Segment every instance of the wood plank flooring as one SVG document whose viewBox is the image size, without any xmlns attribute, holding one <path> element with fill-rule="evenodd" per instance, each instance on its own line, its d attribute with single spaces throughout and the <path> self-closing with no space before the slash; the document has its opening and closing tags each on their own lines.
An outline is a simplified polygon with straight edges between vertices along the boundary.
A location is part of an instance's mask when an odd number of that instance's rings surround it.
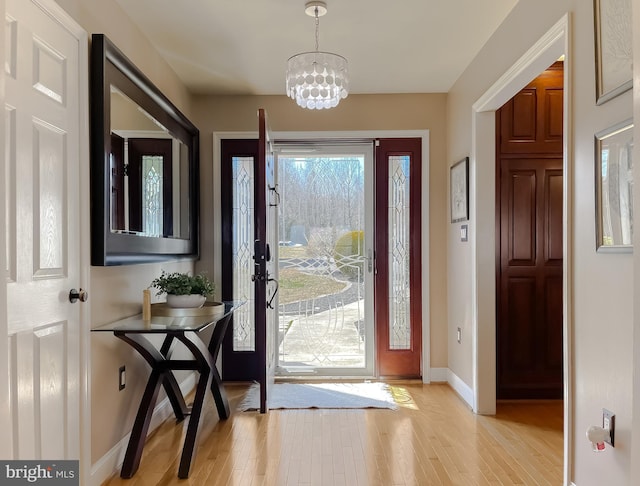
<svg viewBox="0 0 640 486">
<path fill-rule="evenodd" d="M 435 485 L 561 485 L 563 470 L 563 410 L 561 401 L 499 403 L 497 416 L 476 416 L 447 384 L 391 384 L 400 410 L 277 410 L 264 414 L 234 411 L 248 387 L 243 385 L 227 386 L 232 412 L 228 421 L 218 421 L 212 398 L 208 396 L 199 438 L 200 442 L 189 480 L 178 480 L 177 469 L 186 424 L 177 424 L 171 418 L 162 424 L 147 440 L 140 468 L 132 479 L 124 480 L 115 476 L 103 486 L 125 485 L 130 486 L 172 485 L 303 486 L 342 485 L 346 486 Z"/>
</svg>

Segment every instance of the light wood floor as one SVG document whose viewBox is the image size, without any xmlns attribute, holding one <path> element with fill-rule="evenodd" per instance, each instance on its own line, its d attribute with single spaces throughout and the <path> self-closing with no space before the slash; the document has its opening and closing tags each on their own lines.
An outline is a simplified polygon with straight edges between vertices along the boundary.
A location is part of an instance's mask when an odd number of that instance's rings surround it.
<svg viewBox="0 0 640 486">
<path fill-rule="evenodd" d="M 188 480 L 178 480 L 177 469 L 185 425 L 170 419 L 161 425 L 147 441 L 140 468 L 134 478 L 125 480 L 115 477 L 103 484 L 110 486 L 193 485 L 281 486 L 296 485 L 380 485 L 562 485 L 563 449 L 562 401 L 499 403 L 497 416 L 475 416 L 449 386 L 444 384 L 393 384 L 394 394 L 401 405 L 399 410 L 276 410 L 264 415 L 254 412 L 234 412 L 247 387 L 238 385 L 227 386 L 233 415 L 226 421 L 218 421 L 212 399 L 208 395 L 206 414 L 201 425 L 199 449 Z"/>
</svg>

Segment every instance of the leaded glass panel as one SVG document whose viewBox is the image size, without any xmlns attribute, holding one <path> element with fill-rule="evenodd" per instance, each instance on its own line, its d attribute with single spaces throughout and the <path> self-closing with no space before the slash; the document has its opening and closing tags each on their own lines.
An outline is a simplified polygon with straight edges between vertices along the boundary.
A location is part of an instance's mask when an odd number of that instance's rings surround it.
<svg viewBox="0 0 640 486">
<path fill-rule="evenodd" d="M 143 185 L 143 231 L 145 236 L 163 236 L 163 156 L 158 156 L 142 155 Z"/>
<path fill-rule="evenodd" d="M 234 312 L 233 343 L 233 351 L 255 351 L 255 322 L 254 285 L 251 279 L 254 267 L 253 255 L 254 229 L 254 159 L 250 157 L 233 157 L 233 249 L 233 299 L 247 302 Z"/>
<path fill-rule="evenodd" d="M 402 350 L 410 349 L 411 343 L 410 302 L 410 174 L 410 156 L 390 156 L 389 161 L 389 226 L 388 230 L 389 268 L 389 349 Z"/>
</svg>

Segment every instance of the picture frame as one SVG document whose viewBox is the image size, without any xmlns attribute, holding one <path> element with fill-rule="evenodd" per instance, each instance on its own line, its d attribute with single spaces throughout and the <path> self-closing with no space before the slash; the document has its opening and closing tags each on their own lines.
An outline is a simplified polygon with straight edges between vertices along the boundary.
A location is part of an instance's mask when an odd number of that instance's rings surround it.
<svg viewBox="0 0 640 486">
<path fill-rule="evenodd" d="M 596 252 L 632 252 L 633 222 L 633 178 L 632 174 L 633 166 L 632 154 L 633 150 L 633 119 L 628 119 L 596 134 L 595 139 L 595 177 L 596 199 Z"/>
<path fill-rule="evenodd" d="M 632 29 L 631 0 L 594 0 L 595 59 L 596 71 L 596 104 L 600 105 L 632 88 Z"/>
<path fill-rule="evenodd" d="M 469 157 L 464 158 L 450 167 L 450 191 L 451 223 L 466 221 L 469 219 Z"/>
</svg>

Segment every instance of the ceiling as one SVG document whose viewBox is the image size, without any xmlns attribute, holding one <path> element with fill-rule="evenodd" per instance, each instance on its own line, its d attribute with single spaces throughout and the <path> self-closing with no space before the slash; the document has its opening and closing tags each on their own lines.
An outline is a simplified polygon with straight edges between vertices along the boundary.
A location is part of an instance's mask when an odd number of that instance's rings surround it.
<svg viewBox="0 0 640 486">
<path fill-rule="evenodd" d="M 319 50 L 334 52 L 346 57 L 349 62 L 351 93 L 410 93 L 447 92 L 466 67 L 517 2 L 511 0 L 327 0 L 328 14 L 320 18 Z M 204 94 L 285 94 L 285 72 L 287 59 L 296 53 L 315 49 L 315 20 L 304 13 L 305 0 L 116 0 L 128 15 L 141 29 L 192 92 Z"/>
</svg>

